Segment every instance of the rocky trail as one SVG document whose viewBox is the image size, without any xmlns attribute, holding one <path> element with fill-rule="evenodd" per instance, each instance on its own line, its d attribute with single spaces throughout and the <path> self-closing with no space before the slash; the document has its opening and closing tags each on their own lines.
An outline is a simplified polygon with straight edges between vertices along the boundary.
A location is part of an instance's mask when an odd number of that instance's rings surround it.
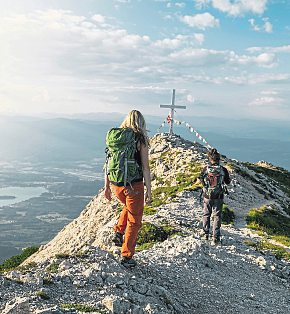
<svg viewBox="0 0 290 314">
<path fill-rule="evenodd" d="M 225 156 L 223 162 L 229 166 L 234 183 L 230 188 L 230 195 L 225 199 L 228 206 L 233 209 L 236 215 L 235 225 L 222 225 L 222 245 L 214 246 L 208 241 L 200 240 L 200 226 L 202 215 L 202 205 L 199 200 L 200 191 L 192 181 L 185 183 L 188 177 L 199 170 L 197 163 L 204 164 L 206 150 L 200 145 L 189 142 L 177 137 L 170 138 L 165 135 L 157 135 L 151 142 L 151 164 L 156 201 L 153 214 L 144 215 L 143 224 L 153 224 L 157 226 L 169 226 L 177 232 L 164 241 L 156 243 L 149 248 L 136 253 L 137 267 L 128 270 L 119 263 L 118 249 L 111 244 L 112 226 L 117 216 L 118 205 L 116 201 L 110 204 L 104 199 L 102 191 L 91 201 L 78 218 L 65 227 L 55 238 L 27 260 L 24 264 L 26 268 L 9 271 L 0 275 L 0 309 L 2 314 L 21 313 L 126 313 L 183 314 L 236 313 L 251 314 L 290 313 L 290 263 L 285 260 L 278 259 L 267 251 L 260 251 L 246 244 L 260 241 L 261 236 L 246 228 L 245 218 L 250 208 L 273 204 L 283 211 L 284 204 L 290 199 L 267 177 L 253 172 L 237 161 L 228 160 Z M 273 193 L 274 198 L 266 199 L 265 195 Z"/>
</svg>

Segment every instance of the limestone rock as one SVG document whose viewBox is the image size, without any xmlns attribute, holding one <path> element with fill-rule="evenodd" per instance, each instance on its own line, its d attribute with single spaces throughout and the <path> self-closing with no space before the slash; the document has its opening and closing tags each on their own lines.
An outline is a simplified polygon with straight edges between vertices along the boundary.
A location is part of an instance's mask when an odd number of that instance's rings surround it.
<svg viewBox="0 0 290 314">
<path fill-rule="evenodd" d="M 19 297 L 15 299 L 6 304 L 4 311 L 3 310 L 2 314 L 19 314 L 30 313 L 29 300 L 28 298 L 21 298 Z"/>
</svg>

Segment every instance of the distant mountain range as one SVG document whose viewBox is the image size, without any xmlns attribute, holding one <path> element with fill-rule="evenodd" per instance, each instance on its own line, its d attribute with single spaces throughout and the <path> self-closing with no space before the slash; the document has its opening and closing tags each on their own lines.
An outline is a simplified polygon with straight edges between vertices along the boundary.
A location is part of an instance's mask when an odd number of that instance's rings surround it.
<svg viewBox="0 0 290 314">
<path fill-rule="evenodd" d="M 8 161 L 15 160 L 19 161 L 42 162 L 48 164 L 57 164 L 71 162 L 78 160 L 87 160 L 97 157 L 104 156 L 105 138 L 106 132 L 112 127 L 120 124 L 125 115 L 117 113 L 91 113 L 87 114 L 73 115 L 62 117 L 53 116 L 39 117 L 7 116 L 0 116 L 0 161 Z M 179 116 L 178 120 L 184 120 L 194 126 L 211 145 L 217 147 L 221 152 L 229 157 L 241 160 L 254 162 L 263 159 L 277 165 L 290 169 L 290 126 L 287 122 L 247 120 L 235 120 L 205 117 Z M 154 135 L 165 118 L 154 116 L 146 116 L 150 136 Z M 175 132 L 192 141 L 199 140 L 184 127 L 175 125 Z M 160 130 L 167 133 L 167 126 Z"/>
</svg>

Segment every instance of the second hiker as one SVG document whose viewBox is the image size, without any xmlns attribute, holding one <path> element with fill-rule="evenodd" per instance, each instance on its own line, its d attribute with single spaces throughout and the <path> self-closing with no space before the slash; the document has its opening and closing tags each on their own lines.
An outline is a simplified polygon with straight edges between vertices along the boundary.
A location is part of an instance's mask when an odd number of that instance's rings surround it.
<svg viewBox="0 0 290 314">
<path fill-rule="evenodd" d="M 203 186 L 203 199 L 204 203 L 203 210 L 203 233 L 202 237 L 207 240 L 209 239 L 210 225 L 210 219 L 213 214 L 212 239 L 213 244 L 218 244 L 220 241 L 221 216 L 222 212 L 223 202 L 224 195 L 227 190 L 225 184 L 229 184 L 231 180 L 230 179 L 229 174 L 226 168 L 220 165 L 220 155 L 214 147 L 208 153 L 209 164 L 205 167 L 201 171 L 199 178 Z"/>
<path fill-rule="evenodd" d="M 147 135 L 145 119 L 141 113 L 136 110 L 132 110 L 127 116 L 119 128 L 114 128 L 109 131 L 106 138 L 107 150 L 107 155 L 105 183 L 105 197 L 111 201 L 111 187 L 117 197 L 124 205 L 123 209 L 117 223 L 114 227 L 115 235 L 113 241 L 117 246 L 121 246 L 121 256 L 122 254 L 121 264 L 127 267 L 135 267 L 136 261 L 132 258 L 135 252 L 138 233 L 141 227 L 144 205 L 144 180 L 146 188 L 145 201 L 150 203 L 152 199 L 151 192 L 151 184 L 149 164 L 148 149 L 149 144 Z"/>
</svg>

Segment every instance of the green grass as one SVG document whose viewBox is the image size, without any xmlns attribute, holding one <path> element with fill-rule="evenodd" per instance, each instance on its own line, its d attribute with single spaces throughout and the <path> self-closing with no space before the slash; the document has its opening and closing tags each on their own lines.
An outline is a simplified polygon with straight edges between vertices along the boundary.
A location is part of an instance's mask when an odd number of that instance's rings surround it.
<svg viewBox="0 0 290 314">
<path fill-rule="evenodd" d="M 118 203 L 118 204 L 115 211 L 116 215 L 120 214 L 122 211 L 124 207 L 124 205 L 120 203 Z"/>
<path fill-rule="evenodd" d="M 46 285 L 53 285 L 54 283 L 52 279 L 48 277 L 44 277 L 46 278 L 43 278 L 43 284 Z"/>
<path fill-rule="evenodd" d="M 145 205 L 144 208 L 144 215 L 154 215 L 157 211 L 157 209 L 151 206 L 147 205 Z"/>
<path fill-rule="evenodd" d="M 267 233 L 271 238 L 280 243 L 287 246 L 290 246 L 290 218 L 283 215 L 276 210 L 272 208 L 268 208 L 267 206 L 263 206 L 259 208 L 254 208 L 250 210 L 246 218 L 248 228 L 258 231 L 261 234 Z"/>
<path fill-rule="evenodd" d="M 233 210 L 228 207 L 228 205 L 224 204 L 223 203 L 222 212 L 222 223 L 225 224 L 231 224 L 233 225 L 234 223 L 235 215 Z"/>
<path fill-rule="evenodd" d="M 146 223 L 143 223 L 138 235 L 137 242 L 137 251 L 138 251 L 152 247 L 155 243 L 164 241 L 169 237 L 180 232 L 177 229 L 173 227 L 168 225 L 163 224 L 165 225 L 158 226 L 148 222 L 144 222 Z"/>
<path fill-rule="evenodd" d="M 58 271 L 59 265 L 60 264 L 56 262 L 52 262 L 46 269 L 46 271 L 52 273 L 57 273 Z"/>
<path fill-rule="evenodd" d="M 48 300 L 51 298 L 46 294 L 48 293 L 44 293 L 46 292 L 39 290 L 41 291 L 37 291 L 36 293 L 36 297 L 37 296 L 44 300 Z"/>
<path fill-rule="evenodd" d="M 244 243 L 249 246 L 253 247 L 258 251 L 269 251 L 278 259 L 284 259 L 290 261 L 290 253 L 286 251 L 283 247 L 276 245 L 273 244 L 268 241 L 264 240 L 261 241 L 256 243 L 256 242 L 246 240 Z"/>
<path fill-rule="evenodd" d="M 57 258 L 59 258 L 66 259 L 70 257 L 70 255 L 66 253 L 59 253 L 54 256 Z"/>
<path fill-rule="evenodd" d="M 75 309 L 81 312 L 97 312 L 101 314 L 101 310 L 98 309 L 94 307 L 88 305 L 82 304 L 62 304 L 61 307 L 63 309 Z M 103 313 L 105 313 L 104 311 Z"/>
<path fill-rule="evenodd" d="M 191 174 L 179 173 L 176 176 L 177 186 L 170 186 L 170 185 L 158 187 L 152 191 L 152 196 L 153 200 L 151 206 L 152 207 L 158 207 L 169 202 L 173 200 L 177 197 L 177 194 L 185 190 L 194 190 L 199 189 L 202 185 L 195 183 L 198 177 L 201 169 L 201 165 L 193 165 L 187 172 Z"/>
<path fill-rule="evenodd" d="M 152 242 L 150 243 L 146 243 L 138 245 L 137 244 L 136 251 L 139 252 L 145 250 L 147 250 L 151 248 L 156 242 Z"/>
<path fill-rule="evenodd" d="M 38 251 L 39 247 L 33 246 L 34 247 L 29 247 L 24 249 L 21 254 L 14 256 L 11 257 L 5 260 L 0 266 L 0 272 L 11 270 L 15 269 L 29 257 L 33 254 Z"/>
</svg>

